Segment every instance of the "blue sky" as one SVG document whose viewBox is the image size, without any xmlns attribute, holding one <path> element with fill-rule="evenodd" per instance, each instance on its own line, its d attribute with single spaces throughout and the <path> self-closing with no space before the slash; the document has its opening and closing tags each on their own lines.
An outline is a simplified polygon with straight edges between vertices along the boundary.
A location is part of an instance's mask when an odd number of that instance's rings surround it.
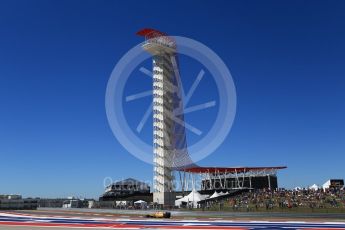
<svg viewBox="0 0 345 230">
<path fill-rule="evenodd" d="M 0 155 L 1 159 L 0 176 L 0 193 L 19 193 L 25 196 L 58 197 L 73 195 L 96 197 L 103 192 L 103 179 L 108 176 L 115 180 L 130 177 L 149 181 L 152 176 L 152 166 L 136 159 L 121 146 L 113 135 L 106 118 L 104 103 L 106 85 L 112 70 L 119 59 L 132 47 L 143 40 L 134 33 L 143 27 L 152 27 L 174 35 L 190 37 L 207 45 L 221 57 L 231 71 L 237 91 L 237 112 L 233 127 L 227 139 L 215 152 L 198 164 L 205 165 L 244 166 L 288 165 L 288 169 L 280 173 L 280 187 L 306 186 L 315 183 L 320 184 L 329 178 L 344 178 L 345 126 L 345 2 L 338 1 L 173 1 L 169 6 L 161 1 L 55 1 L 45 0 L 21 1 L 14 0 L 0 2 Z M 215 96 L 214 88 L 205 86 L 199 96 L 193 99 L 195 104 Z M 210 114 L 201 113 L 190 118 L 206 130 Z M 196 76 L 198 69 L 185 66 L 181 76 Z M 138 118 L 137 113 L 130 113 L 127 120 L 134 121 Z M 127 86 L 128 92 L 136 92 L 138 85 Z M 194 79 L 185 77 L 187 87 Z M 143 79 L 143 87 L 149 86 L 150 82 Z M 142 103 L 148 103 L 151 98 L 145 98 Z M 148 127 L 146 138 L 150 139 Z"/>
</svg>

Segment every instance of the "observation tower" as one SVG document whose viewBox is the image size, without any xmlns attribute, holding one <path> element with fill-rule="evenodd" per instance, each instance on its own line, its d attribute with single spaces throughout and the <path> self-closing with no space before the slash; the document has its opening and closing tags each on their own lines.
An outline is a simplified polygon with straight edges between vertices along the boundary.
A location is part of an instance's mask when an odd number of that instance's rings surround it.
<svg viewBox="0 0 345 230">
<path fill-rule="evenodd" d="M 174 176 L 173 171 L 177 170 L 186 165 L 191 165 L 192 161 L 189 156 L 187 149 L 186 137 L 184 124 L 183 105 L 182 95 L 181 91 L 182 87 L 179 71 L 176 50 L 176 44 L 174 39 L 159 31 L 152 29 L 144 29 L 136 33 L 145 37 L 145 41 L 142 46 L 144 50 L 150 53 L 153 59 L 153 68 L 152 72 L 153 78 L 153 158 L 154 170 L 153 201 L 165 207 L 174 206 L 175 196 L 173 189 Z"/>
</svg>

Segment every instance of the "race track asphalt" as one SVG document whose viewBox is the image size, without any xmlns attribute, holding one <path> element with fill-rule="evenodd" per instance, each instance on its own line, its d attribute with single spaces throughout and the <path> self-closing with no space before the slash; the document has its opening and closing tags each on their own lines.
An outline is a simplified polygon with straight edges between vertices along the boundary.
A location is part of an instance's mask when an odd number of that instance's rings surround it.
<svg viewBox="0 0 345 230">
<path fill-rule="evenodd" d="M 65 229 L 69 230 L 76 229 L 173 229 L 251 229 L 287 229 L 291 230 L 308 229 L 318 230 L 325 229 L 345 229 L 345 219 L 343 214 L 318 214 L 314 213 L 310 214 L 286 213 L 248 213 L 216 212 L 175 211 L 172 211 L 172 219 L 150 219 L 144 218 L 144 215 L 155 211 L 150 210 L 117 210 L 87 209 L 40 209 L 31 211 L 0 211 L 0 230 L 4 229 L 13 230 L 22 230 L 31 229 L 35 230 L 60 229 Z"/>
<path fill-rule="evenodd" d="M 209 211 L 182 211 L 176 210 L 171 211 L 167 210 L 172 214 L 173 217 L 183 217 L 206 218 L 210 217 L 221 218 L 231 218 L 242 219 L 240 218 L 261 219 L 274 218 L 291 220 L 310 219 L 338 220 L 345 220 L 345 213 L 307 213 L 285 212 L 243 212 Z M 62 209 L 40 208 L 38 212 L 55 214 L 61 212 L 67 215 L 76 215 L 76 213 L 81 214 L 87 215 L 89 213 L 103 215 L 109 214 L 118 215 L 143 216 L 155 212 L 155 210 L 130 210 L 108 209 Z M 33 211 L 33 213 L 37 213 L 37 211 Z"/>
</svg>

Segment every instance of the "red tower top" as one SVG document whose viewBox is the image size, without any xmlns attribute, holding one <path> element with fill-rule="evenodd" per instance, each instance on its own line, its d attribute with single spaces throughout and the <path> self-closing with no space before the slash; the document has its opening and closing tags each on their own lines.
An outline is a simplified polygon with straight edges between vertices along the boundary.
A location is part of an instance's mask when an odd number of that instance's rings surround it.
<svg viewBox="0 0 345 230">
<path fill-rule="evenodd" d="M 156 38 L 159 40 L 161 40 L 162 37 L 162 39 L 169 47 L 177 49 L 176 48 L 176 43 L 174 39 L 167 35 L 167 34 L 157 30 L 149 28 L 145 28 L 135 33 L 140 36 L 144 36 L 146 40 L 155 40 Z"/>
<path fill-rule="evenodd" d="M 154 29 L 149 28 L 145 28 L 141 30 L 136 33 L 136 34 L 140 36 L 143 36 L 147 39 L 158 37 L 164 36 L 168 36 L 168 35 L 164 33 Z"/>
</svg>

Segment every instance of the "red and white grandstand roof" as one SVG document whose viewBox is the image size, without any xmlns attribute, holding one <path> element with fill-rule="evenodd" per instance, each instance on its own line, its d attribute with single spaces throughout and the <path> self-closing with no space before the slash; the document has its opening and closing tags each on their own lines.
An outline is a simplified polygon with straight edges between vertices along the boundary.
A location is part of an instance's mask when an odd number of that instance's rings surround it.
<svg viewBox="0 0 345 230">
<path fill-rule="evenodd" d="M 189 167 L 179 170 L 182 171 L 192 173 L 238 173 L 254 172 L 256 171 L 275 170 L 285 169 L 288 167 L 284 166 L 276 166 L 272 167 Z"/>
</svg>

